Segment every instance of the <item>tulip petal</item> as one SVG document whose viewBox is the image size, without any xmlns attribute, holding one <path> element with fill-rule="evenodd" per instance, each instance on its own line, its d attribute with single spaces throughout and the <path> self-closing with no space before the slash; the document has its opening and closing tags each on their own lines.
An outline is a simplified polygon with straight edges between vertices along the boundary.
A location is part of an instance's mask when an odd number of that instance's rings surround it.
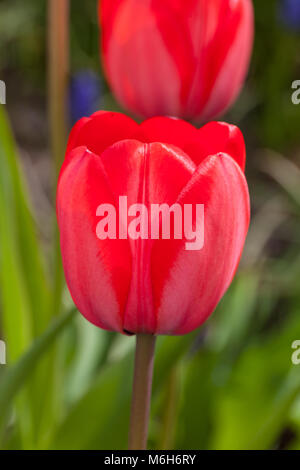
<svg viewBox="0 0 300 470">
<path fill-rule="evenodd" d="M 74 148 L 78 147 L 77 143 L 78 139 L 78 135 L 83 127 L 91 120 L 87 117 L 83 117 L 75 123 L 70 133 L 67 145 L 66 153 L 66 157 Z"/>
<path fill-rule="evenodd" d="M 213 73 L 213 78 L 206 81 L 209 85 L 205 93 L 206 99 L 201 111 L 202 120 L 209 120 L 213 116 L 218 116 L 226 110 L 236 99 L 242 87 L 248 69 L 249 61 L 253 44 L 253 23 L 254 18 L 252 2 L 249 0 L 238 0 L 232 3 L 231 12 L 228 20 L 224 20 L 224 15 L 222 12 L 220 22 L 221 26 L 215 39 L 213 47 L 207 54 L 210 59 L 207 69 Z M 190 98 L 194 101 L 194 96 Z"/>
<path fill-rule="evenodd" d="M 225 153 L 231 156 L 236 161 L 243 171 L 245 170 L 246 154 L 246 149 L 243 135 L 239 128 L 233 125 L 222 122 L 210 122 L 197 131 L 198 135 L 196 143 L 193 143 L 185 149 L 191 158 L 198 164 L 207 157 L 219 153 Z"/>
<path fill-rule="evenodd" d="M 100 157 L 111 188 L 116 200 L 121 196 L 126 195 L 128 207 L 134 204 L 144 204 L 149 210 L 150 204 L 166 204 L 173 205 L 181 191 L 190 179 L 196 168 L 192 161 L 179 149 L 159 143 L 144 144 L 133 140 L 118 142 L 106 150 Z M 132 280 L 123 321 L 123 329 L 129 332 L 145 332 L 152 333 L 156 326 L 156 317 L 153 309 L 152 294 L 152 283 L 150 275 L 150 261 L 153 242 L 148 231 L 148 239 L 130 240 L 133 263 L 132 270 Z M 126 228 L 131 219 L 122 222 Z M 125 214 L 120 214 L 123 221 Z"/>
<path fill-rule="evenodd" d="M 152 142 L 156 141 L 174 145 L 180 148 L 198 165 L 207 157 L 221 152 L 229 154 L 239 165 L 244 172 L 246 157 L 245 141 L 242 134 L 238 127 L 222 122 L 210 122 L 198 130 L 193 126 L 185 121 L 179 119 L 164 117 L 154 117 L 143 122 L 140 126 L 140 135 L 139 139 L 146 142 Z"/>
<path fill-rule="evenodd" d="M 89 152 L 84 146 L 74 150 L 63 166 L 59 180 L 57 194 L 57 214 L 60 231 L 60 239 L 64 270 L 68 286 L 73 299 L 80 312 L 92 323 L 104 329 L 122 331 L 122 313 L 125 307 L 131 278 L 131 254 L 128 240 L 100 240 L 95 233 L 99 219 L 96 215 L 98 205 L 104 202 L 115 205 L 115 201 L 101 161 L 100 157 Z"/>
<path fill-rule="evenodd" d="M 183 120 L 169 117 L 157 116 L 143 121 L 140 126 L 140 140 L 147 142 L 158 142 L 175 145 L 184 151 L 187 144 L 194 141 L 198 136 L 197 129 L 191 124 Z"/>
<path fill-rule="evenodd" d="M 93 153 L 99 155 L 108 147 L 119 141 L 126 139 L 135 138 L 138 132 L 139 128 L 138 124 L 130 118 L 123 114 L 115 112 L 100 111 L 95 113 L 89 118 L 83 118 L 74 126 L 69 139 L 67 150 L 67 154 L 76 147 L 85 146 Z"/>
<path fill-rule="evenodd" d="M 129 139 L 118 142 L 105 150 L 101 155 L 101 160 L 105 169 L 112 190 L 116 197 L 120 195 L 127 195 L 128 199 L 128 204 L 132 204 L 142 202 L 147 205 L 149 203 L 174 202 L 182 189 L 196 169 L 196 167 L 192 160 L 180 149 L 172 145 L 168 145 L 159 142 L 143 143 L 137 140 L 131 140 Z M 145 185 L 145 189 L 141 190 Z"/>
<path fill-rule="evenodd" d="M 179 21 L 178 12 L 161 2 L 142 2 L 138 0 L 128 0 L 119 2 L 117 7 L 110 5 L 104 0 L 102 10 L 104 15 L 100 13 L 103 35 L 102 42 L 104 63 L 107 75 L 114 93 L 123 105 L 128 107 L 136 113 L 149 116 L 158 115 L 163 108 L 165 114 L 175 115 L 180 112 L 182 95 L 187 94 L 187 88 L 182 86 L 182 76 L 186 85 L 192 69 L 190 65 L 194 60 L 187 29 L 174 27 Z M 136 20 L 132 21 L 133 14 Z"/>
<path fill-rule="evenodd" d="M 151 267 L 151 274 L 153 281 L 153 292 L 154 306 L 157 313 L 157 334 L 185 334 L 200 326 L 213 311 L 230 284 L 239 262 L 249 223 L 249 198 L 247 185 L 244 175 L 233 159 L 223 153 L 208 158 L 200 165 L 190 181 L 180 194 L 178 201 L 184 208 L 184 204 L 204 204 L 204 245 L 202 249 L 197 251 L 189 251 L 185 249 L 186 240 L 156 240 L 152 250 Z"/>
</svg>

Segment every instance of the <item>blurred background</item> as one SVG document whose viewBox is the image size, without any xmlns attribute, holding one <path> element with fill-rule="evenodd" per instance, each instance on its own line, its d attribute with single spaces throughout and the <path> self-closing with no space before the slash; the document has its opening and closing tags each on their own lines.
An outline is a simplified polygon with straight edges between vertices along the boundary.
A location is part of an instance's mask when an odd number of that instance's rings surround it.
<svg viewBox="0 0 300 470">
<path fill-rule="evenodd" d="M 243 91 L 235 105 L 222 119 L 236 124 L 242 129 L 247 145 L 247 175 L 252 203 L 252 222 L 238 274 L 213 316 L 201 329 L 185 337 L 159 337 L 156 354 L 149 444 L 151 449 L 300 449 L 300 366 L 292 363 L 292 343 L 300 338 L 300 106 L 292 103 L 292 83 L 300 77 L 300 0 L 255 0 L 256 22 L 255 46 L 249 76 Z M 86 322 L 74 309 L 67 290 L 63 287 L 61 296 L 57 283 L 61 275 L 59 265 L 55 260 L 55 177 L 49 134 L 47 72 L 47 2 L 43 0 L 0 0 L 0 79 L 6 82 L 6 105 L 0 105 L 0 338 L 6 342 L 6 365 L 0 365 L 0 440 L 2 449 L 125 449 L 127 445 L 134 339 L 101 331 Z M 119 109 L 108 89 L 100 64 L 96 0 L 72 0 L 70 26 L 70 75 L 68 95 L 70 123 L 98 109 Z"/>
</svg>

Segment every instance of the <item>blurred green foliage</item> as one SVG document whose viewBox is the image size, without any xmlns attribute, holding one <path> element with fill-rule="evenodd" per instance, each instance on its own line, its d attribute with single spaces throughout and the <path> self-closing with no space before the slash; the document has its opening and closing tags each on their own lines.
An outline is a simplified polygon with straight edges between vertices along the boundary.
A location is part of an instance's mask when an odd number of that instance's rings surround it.
<svg viewBox="0 0 300 470">
<path fill-rule="evenodd" d="M 237 103 L 224 119 L 238 123 L 244 132 L 248 149 L 247 173 L 252 201 L 252 223 L 240 269 L 228 292 L 209 321 L 198 332 L 182 337 L 161 337 L 158 341 L 155 365 L 149 444 L 151 448 L 197 449 L 239 449 L 300 448 L 300 366 L 291 364 L 292 342 L 300 337 L 300 138 L 300 107 L 291 103 L 291 83 L 300 77 L 299 36 L 285 29 L 276 16 L 276 0 L 255 0 L 256 35 L 253 59 L 247 83 Z M 132 374 L 134 339 L 98 330 L 72 311 L 73 304 L 65 292 L 61 316 L 52 310 L 54 293 L 49 250 L 41 233 L 40 223 L 33 209 L 17 150 L 3 106 L 0 107 L 0 338 L 7 342 L 8 364 L 0 367 L 0 429 L 1 447 L 5 449 L 126 449 Z M 8 113 L 11 101 L 23 98 L 18 87 L 10 88 L 9 83 L 19 83 L 20 87 L 46 99 L 46 0 L 0 0 L 0 79 L 6 78 L 8 86 Z M 89 67 L 101 74 L 98 50 L 98 30 L 95 0 L 71 0 L 71 55 L 72 71 Z M 106 88 L 106 106 L 115 107 L 113 99 Z M 22 150 L 22 140 L 17 146 Z"/>
</svg>

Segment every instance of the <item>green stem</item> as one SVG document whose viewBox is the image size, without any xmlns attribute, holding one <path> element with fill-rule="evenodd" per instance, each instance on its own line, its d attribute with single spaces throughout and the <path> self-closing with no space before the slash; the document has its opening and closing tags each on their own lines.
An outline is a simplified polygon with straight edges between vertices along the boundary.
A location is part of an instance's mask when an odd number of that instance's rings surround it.
<svg viewBox="0 0 300 470">
<path fill-rule="evenodd" d="M 136 348 L 134 374 L 132 402 L 129 439 L 129 450 L 142 450 L 146 449 L 147 445 L 148 428 L 149 420 L 151 397 L 152 381 L 154 357 L 155 343 L 156 338 L 154 335 L 142 334 L 138 334 L 136 337 Z"/>
<path fill-rule="evenodd" d="M 68 123 L 67 102 L 67 92 L 69 69 L 69 0 L 48 0 L 48 55 L 49 59 L 48 72 L 49 100 L 48 104 L 50 132 L 51 151 L 53 156 L 55 172 L 54 175 L 54 192 L 56 189 L 56 184 L 58 173 L 64 157 L 66 147 Z M 52 310 L 55 314 L 60 311 L 61 297 L 64 284 L 57 225 L 55 219 L 54 242 L 54 302 L 52 306 Z"/>
<path fill-rule="evenodd" d="M 67 116 L 67 92 L 69 68 L 69 0 L 48 0 L 48 43 L 49 65 L 48 75 L 49 89 L 49 115 L 52 153 L 54 157 L 56 173 L 58 173 L 62 162 L 64 158 L 65 149 L 66 145 L 68 121 Z"/>
</svg>

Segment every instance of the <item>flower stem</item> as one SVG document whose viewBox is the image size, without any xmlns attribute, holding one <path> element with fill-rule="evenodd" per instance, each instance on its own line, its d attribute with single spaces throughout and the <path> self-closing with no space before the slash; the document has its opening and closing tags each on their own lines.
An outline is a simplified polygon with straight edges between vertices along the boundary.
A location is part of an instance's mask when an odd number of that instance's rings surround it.
<svg viewBox="0 0 300 470">
<path fill-rule="evenodd" d="M 153 367 L 154 359 L 155 342 L 156 338 L 154 335 L 144 334 L 138 334 L 136 337 L 136 347 L 134 372 L 132 401 L 130 427 L 129 440 L 129 450 L 145 450 L 147 446 L 148 427 L 150 410 Z"/>
<path fill-rule="evenodd" d="M 57 178 L 61 165 L 63 161 L 66 147 L 68 123 L 67 100 L 67 93 L 69 69 L 69 0 L 48 0 L 48 86 L 49 90 L 48 95 L 48 106 L 50 133 L 51 150 L 54 164 L 54 200 L 55 196 Z M 52 310 L 56 315 L 60 310 L 62 293 L 64 282 L 60 251 L 58 230 L 55 217 L 54 232 L 54 256 L 53 260 L 54 270 L 54 290 Z"/>
<path fill-rule="evenodd" d="M 63 160 L 65 151 L 67 134 L 67 91 L 69 67 L 69 0 L 48 0 L 48 43 L 49 65 L 48 75 L 49 87 L 49 112 L 50 128 L 52 152 L 54 157 L 56 173 L 58 173 Z"/>
</svg>

